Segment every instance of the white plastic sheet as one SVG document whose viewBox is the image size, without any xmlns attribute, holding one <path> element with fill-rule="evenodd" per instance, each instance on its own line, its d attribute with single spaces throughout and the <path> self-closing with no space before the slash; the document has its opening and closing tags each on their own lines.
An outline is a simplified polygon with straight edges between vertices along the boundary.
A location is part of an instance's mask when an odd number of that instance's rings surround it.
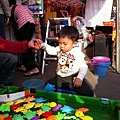
<svg viewBox="0 0 120 120">
<path fill-rule="evenodd" d="M 95 27 L 97 25 L 103 25 L 103 21 L 110 21 L 111 17 L 112 8 L 113 0 L 86 0 L 86 4 L 85 15 L 86 26 L 89 27 Z"/>
</svg>

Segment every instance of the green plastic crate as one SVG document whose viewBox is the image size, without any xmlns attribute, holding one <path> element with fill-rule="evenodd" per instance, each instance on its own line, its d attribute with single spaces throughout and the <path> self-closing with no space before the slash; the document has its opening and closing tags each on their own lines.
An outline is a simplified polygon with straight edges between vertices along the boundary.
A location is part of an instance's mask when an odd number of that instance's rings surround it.
<svg viewBox="0 0 120 120">
<path fill-rule="evenodd" d="M 61 93 L 55 92 L 51 93 L 45 92 L 42 90 L 36 90 L 36 96 L 37 98 L 42 97 L 45 99 L 47 99 L 48 102 L 54 102 L 59 103 L 63 105 L 68 105 L 74 108 L 74 109 L 78 109 L 82 107 L 88 108 L 90 110 L 84 114 L 86 115 L 90 115 L 89 116 L 93 117 L 94 120 L 120 120 L 120 101 L 118 100 L 111 100 L 104 98 L 97 98 L 81 96 L 77 95 Z M 18 91 L 18 87 L 12 86 L 10 87 L 6 87 L 3 91 L 3 89 L 0 90 L 0 94 L 2 94 L 16 92 Z"/>
</svg>

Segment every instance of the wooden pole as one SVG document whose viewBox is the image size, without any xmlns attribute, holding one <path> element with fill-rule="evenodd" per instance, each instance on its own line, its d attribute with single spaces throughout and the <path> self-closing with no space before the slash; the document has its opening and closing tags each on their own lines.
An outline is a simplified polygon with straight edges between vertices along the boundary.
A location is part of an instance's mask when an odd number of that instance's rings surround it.
<svg viewBox="0 0 120 120">
<path fill-rule="evenodd" d="M 117 0 L 117 12 L 116 10 L 117 14 L 116 19 L 117 17 L 116 22 L 116 27 L 117 31 L 116 32 L 116 69 L 119 74 L 120 72 L 120 11 L 119 13 L 120 9 L 120 0 Z"/>
</svg>

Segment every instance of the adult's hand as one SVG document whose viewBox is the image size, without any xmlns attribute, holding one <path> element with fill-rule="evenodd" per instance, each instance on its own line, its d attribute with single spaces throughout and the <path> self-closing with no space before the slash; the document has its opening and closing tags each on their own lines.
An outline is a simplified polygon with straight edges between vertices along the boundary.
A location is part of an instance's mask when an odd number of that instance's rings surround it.
<svg viewBox="0 0 120 120">
<path fill-rule="evenodd" d="M 5 24 L 8 25 L 10 20 L 9 16 L 8 18 L 7 16 L 5 19 Z"/>
<path fill-rule="evenodd" d="M 40 49 L 40 45 L 42 41 L 43 40 L 33 38 L 30 42 L 29 40 L 28 46 L 29 48 Z M 39 47 L 36 48 L 36 43 Z"/>
</svg>

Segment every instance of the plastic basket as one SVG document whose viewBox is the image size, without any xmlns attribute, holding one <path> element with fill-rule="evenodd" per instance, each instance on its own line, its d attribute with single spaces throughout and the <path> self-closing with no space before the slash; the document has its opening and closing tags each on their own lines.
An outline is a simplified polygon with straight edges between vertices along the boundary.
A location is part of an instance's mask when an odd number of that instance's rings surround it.
<svg viewBox="0 0 120 120">
<path fill-rule="evenodd" d="M 22 86 L 25 88 L 30 88 L 28 89 L 33 88 L 40 90 L 43 90 L 44 89 L 45 81 L 40 79 L 31 79 L 24 81 L 22 84 Z"/>
<path fill-rule="evenodd" d="M 102 25 L 107 26 L 113 26 L 114 24 L 114 22 L 112 21 L 107 21 L 102 23 L 104 24 Z"/>
</svg>

